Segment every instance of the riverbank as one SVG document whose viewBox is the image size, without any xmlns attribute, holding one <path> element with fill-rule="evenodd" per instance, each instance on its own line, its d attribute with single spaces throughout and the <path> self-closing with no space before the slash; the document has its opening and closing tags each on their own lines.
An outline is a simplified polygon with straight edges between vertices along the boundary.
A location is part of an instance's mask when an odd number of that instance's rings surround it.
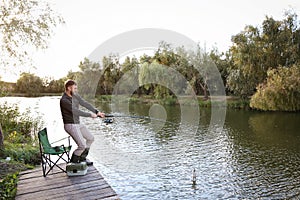
<svg viewBox="0 0 300 200">
<path fill-rule="evenodd" d="M 233 96 L 219 97 L 210 97 L 207 99 L 204 98 L 204 96 L 197 96 L 197 99 L 199 107 L 205 107 L 205 108 L 213 106 L 225 106 L 224 101 L 226 98 L 226 107 L 232 109 L 240 109 L 251 110 L 250 103 L 250 99 L 242 99 L 238 97 Z M 136 96 L 138 95 L 133 95 L 129 98 L 130 103 L 147 104 L 151 104 L 156 103 L 164 105 L 179 105 L 178 99 L 174 97 L 170 97 L 162 99 L 157 99 L 152 96 L 148 95 Z M 24 93 L 11 93 L 5 96 L 12 97 L 33 97 L 56 96 L 60 96 L 63 94 L 61 93 L 42 93 L 33 95 L 29 95 Z M 113 97 L 113 95 L 96 95 L 96 97 L 95 98 L 97 102 L 111 102 Z M 191 103 L 191 98 L 187 96 L 185 97 L 181 97 L 182 101 L 181 100 L 181 105 L 190 105 Z M 126 102 L 129 100 L 125 98 L 120 100 Z"/>
<path fill-rule="evenodd" d="M 38 93 L 34 94 L 20 93 L 9 93 L 5 94 L 5 96 L 10 97 L 36 97 L 51 96 L 60 96 L 62 95 L 62 91 L 61 93 Z"/>
<path fill-rule="evenodd" d="M 199 107 L 203 107 L 207 108 L 213 106 L 224 106 L 226 105 L 227 108 L 234 109 L 240 109 L 251 110 L 250 105 L 250 100 L 248 99 L 242 99 L 237 97 L 231 96 L 221 97 L 215 96 L 217 97 L 210 97 L 207 99 L 204 98 L 204 96 L 197 96 L 197 99 Z M 130 104 L 131 103 L 146 104 L 150 104 L 157 103 L 165 105 L 179 105 L 178 99 L 173 97 L 171 97 L 163 99 L 155 99 L 155 98 L 151 96 L 143 95 L 139 97 L 136 95 L 132 95 L 129 100 Z M 99 95 L 97 96 L 96 97 L 96 101 L 99 102 L 111 102 L 113 97 L 112 95 Z M 183 105 L 191 105 L 191 97 L 185 96 L 187 97 L 181 97 L 181 101 L 180 104 Z M 117 100 L 126 102 L 128 100 L 126 97 L 122 98 L 117 97 L 119 98 Z M 226 103 L 225 105 L 224 103 L 226 99 Z"/>
</svg>

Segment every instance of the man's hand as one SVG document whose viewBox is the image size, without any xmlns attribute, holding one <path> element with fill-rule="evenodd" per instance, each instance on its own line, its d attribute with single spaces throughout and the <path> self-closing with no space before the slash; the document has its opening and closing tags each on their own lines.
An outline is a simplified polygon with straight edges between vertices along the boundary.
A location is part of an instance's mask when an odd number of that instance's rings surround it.
<svg viewBox="0 0 300 200">
<path fill-rule="evenodd" d="M 98 111 L 97 116 L 98 116 L 102 118 L 106 117 L 105 116 L 105 113 L 99 112 Z"/>
<path fill-rule="evenodd" d="M 91 117 L 93 118 L 97 118 L 99 116 L 94 113 L 91 113 Z"/>
</svg>

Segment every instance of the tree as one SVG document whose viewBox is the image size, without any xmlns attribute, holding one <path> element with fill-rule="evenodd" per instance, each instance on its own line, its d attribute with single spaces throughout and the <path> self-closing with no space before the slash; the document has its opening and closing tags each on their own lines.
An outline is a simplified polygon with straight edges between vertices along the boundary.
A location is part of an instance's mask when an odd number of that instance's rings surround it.
<svg viewBox="0 0 300 200">
<path fill-rule="evenodd" d="M 1 40 L 0 45 L 1 51 L 0 55 L 2 59 L 0 65 L 5 66 L 9 66 L 27 63 L 31 61 L 29 53 L 32 48 L 41 49 L 47 48 L 47 41 L 53 33 L 53 28 L 59 24 L 64 22 L 63 18 L 55 13 L 51 8 L 49 4 L 45 2 L 36 0 L 2 0 L 0 4 L 0 36 Z"/>
<path fill-rule="evenodd" d="M 284 67 L 280 67 L 276 69 L 270 69 L 267 74 L 267 79 L 266 83 L 258 85 L 257 91 L 252 97 L 249 105 L 253 108 L 261 110 L 282 111 L 300 111 L 300 100 L 299 102 L 300 96 L 300 66 L 295 65 L 289 68 Z"/>
<path fill-rule="evenodd" d="M 85 57 L 83 62 L 82 60 L 78 66 L 80 70 L 79 75 L 76 80 L 77 80 L 79 86 L 79 90 L 80 94 L 91 98 L 95 96 L 98 83 L 100 74 L 100 64 L 98 63 L 93 62 L 86 58 Z"/>
<path fill-rule="evenodd" d="M 167 68 L 174 64 L 176 57 L 176 55 L 171 45 L 163 41 L 159 43 L 158 49 L 154 53 L 154 55 L 149 57 L 145 55 L 140 58 L 141 66 L 138 75 L 138 79 L 139 85 L 142 85 L 141 89 L 148 94 L 153 94 L 157 98 L 162 98 L 169 97 L 170 93 L 169 89 L 162 85 L 157 83 L 165 81 L 164 85 L 165 84 L 170 83 L 172 75 L 168 76 L 165 72 L 164 68 Z"/>
<path fill-rule="evenodd" d="M 217 48 L 213 48 L 211 51 L 209 57 L 210 55 L 211 60 L 215 63 L 217 67 L 219 72 L 220 72 L 221 76 L 224 86 L 227 85 L 227 79 L 229 75 L 229 68 L 232 63 L 230 61 L 230 56 L 228 52 L 224 53 L 220 53 Z M 229 91 L 226 91 L 227 95 Z"/>
<path fill-rule="evenodd" d="M 57 80 L 53 80 L 50 82 L 48 88 L 49 86 L 49 92 L 54 93 L 60 93 L 64 91 L 64 84 L 67 79 L 65 78 L 61 78 Z"/>
<path fill-rule="evenodd" d="M 16 92 L 24 93 L 30 96 L 34 96 L 40 94 L 38 93 L 42 92 L 43 86 L 43 82 L 41 78 L 33 74 L 24 72 L 24 73 L 21 74 L 19 79 L 17 80 L 16 87 Z"/>
<path fill-rule="evenodd" d="M 172 74 L 166 74 L 166 70 L 164 70 L 165 66 L 158 63 L 158 62 L 155 61 L 150 64 L 146 62 L 142 64 L 138 78 L 139 78 L 139 85 L 143 85 L 143 88 L 147 91 L 153 89 L 153 95 L 157 98 L 161 98 L 168 97 L 169 95 L 169 90 L 166 86 L 171 80 L 172 82 Z M 164 84 L 165 86 L 162 85 Z"/>
<path fill-rule="evenodd" d="M 215 75 L 215 74 L 211 72 L 213 66 L 212 65 L 211 60 L 206 50 L 201 49 L 200 45 L 198 43 L 196 51 L 190 51 L 188 60 L 191 62 L 193 68 L 197 69 L 196 70 L 195 74 L 192 80 L 193 83 L 194 81 L 194 85 L 198 86 L 199 85 L 203 92 L 204 97 L 204 101 L 208 99 L 208 85 L 213 79 L 213 75 Z"/>
<path fill-rule="evenodd" d="M 131 87 L 139 84 L 138 75 L 139 77 L 140 67 L 139 62 L 137 58 L 133 56 L 131 59 L 129 56 L 127 56 L 124 61 L 121 65 L 121 70 L 122 84 L 123 84 L 122 87 L 123 91 L 119 91 L 120 89 L 118 88 L 118 92 L 122 92 L 126 94 L 130 91 Z M 142 92 L 142 90 L 141 88 L 137 88 L 136 93 L 140 96 Z"/>
<path fill-rule="evenodd" d="M 68 78 L 63 78 L 56 80 L 52 77 L 47 77 L 43 78 L 43 91 L 41 92 L 52 93 L 58 93 L 63 92 L 64 88 L 64 83 L 67 79 Z"/>
<path fill-rule="evenodd" d="M 113 90 L 115 85 L 121 77 L 121 65 L 119 61 L 119 56 L 114 54 L 112 54 L 108 56 L 104 56 L 102 59 L 102 64 L 103 68 L 101 70 L 101 75 L 100 80 L 98 84 L 98 92 L 96 93 L 105 94 L 112 94 Z"/>
<path fill-rule="evenodd" d="M 204 100 L 207 100 L 210 90 L 216 89 L 218 87 L 216 85 L 219 72 L 216 71 L 215 65 L 213 61 L 211 53 L 208 53 L 205 48 L 201 48 L 199 43 L 194 50 L 187 50 L 182 47 L 176 49 L 177 58 L 176 64 L 176 68 L 181 74 L 185 76 L 186 80 L 193 86 L 193 89 L 198 95 L 203 94 L 204 96 Z"/>
<path fill-rule="evenodd" d="M 232 64 L 229 69 L 230 73 L 227 79 L 227 85 L 229 89 L 239 96 L 246 98 L 254 94 L 257 86 L 264 81 L 267 76 L 267 71 L 270 69 L 274 69 L 283 66 L 288 67 L 300 62 L 300 34 L 299 21 L 297 21 L 297 15 L 289 11 L 285 13 L 285 19 L 277 21 L 271 17 L 267 17 L 262 23 L 261 27 L 247 26 L 245 28 L 242 32 L 232 37 L 233 44 L 229 51 L 230 58 Z"/>
</svg>

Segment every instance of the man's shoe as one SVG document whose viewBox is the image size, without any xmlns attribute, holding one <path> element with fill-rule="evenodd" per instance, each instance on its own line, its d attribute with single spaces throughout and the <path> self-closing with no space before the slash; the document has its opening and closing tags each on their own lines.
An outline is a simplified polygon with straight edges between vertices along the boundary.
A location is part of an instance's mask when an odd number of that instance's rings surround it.
<svg viewBox="0 0 300 200">
<path fill-rule="evenodd" d="M 86 159 L 85 163 L 86 161 L 87 166 L 92 166 L 93 164 L 93 162 L 91 161 L 87 161 Z"/>
<path fill-rule="evenodd" d="M 89 148 L 85 148 L 85 149 L 80 156 L 80 161 L 86 161 L 86 158 L 89 152 Z"/>
<path fill-rule="evenodd" d="M 73 154 L 70 160 L 71 163 L 80 163 L 80 161 L 81 157 L 74 154 Z"/>
<path fill-rule="evenodd" d="M 87 158 L 82 158 L 81 156 L 80 162 L 84 162 L 88 165 L 86 166 L 90 166 L 93 165 L 93 162 L 86 159 Z"/>
</svg>

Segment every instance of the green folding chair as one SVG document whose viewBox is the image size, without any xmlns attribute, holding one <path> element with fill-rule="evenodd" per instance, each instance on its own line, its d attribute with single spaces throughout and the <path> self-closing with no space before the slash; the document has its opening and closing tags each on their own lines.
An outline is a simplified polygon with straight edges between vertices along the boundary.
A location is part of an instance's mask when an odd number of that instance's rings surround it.
<svg viewBox="0 0 300 200">
<path fill-rule="evenodd" d="M 70 141 L 70 136 L 69 136 L 58 141 L 54 142 L 50 144 L 48 139 L 47 130 L 45 127 L 44 129 L 38 132 L 40 151 L 42 163 L 43 176 L 46 177 L 49 172 L 56 166 L 58 168 L 62 171 L 66 173 L 66 170 L 59 166 L 58 163 L 61 159 L 62 160 L 67 163 L 71 162 L 70 161 L 70 152 L 71 148 Z M 59 146 L 51 146 L 53 145 L 50 145 L 63 140 L 68 138 L 68 146 L 61 145 Z M 54 155 L 55 157 L 56 155 L 57 160 L 53 160 Z M 67 158 L 64 158 L 65 154 Z"/>
</svg>

